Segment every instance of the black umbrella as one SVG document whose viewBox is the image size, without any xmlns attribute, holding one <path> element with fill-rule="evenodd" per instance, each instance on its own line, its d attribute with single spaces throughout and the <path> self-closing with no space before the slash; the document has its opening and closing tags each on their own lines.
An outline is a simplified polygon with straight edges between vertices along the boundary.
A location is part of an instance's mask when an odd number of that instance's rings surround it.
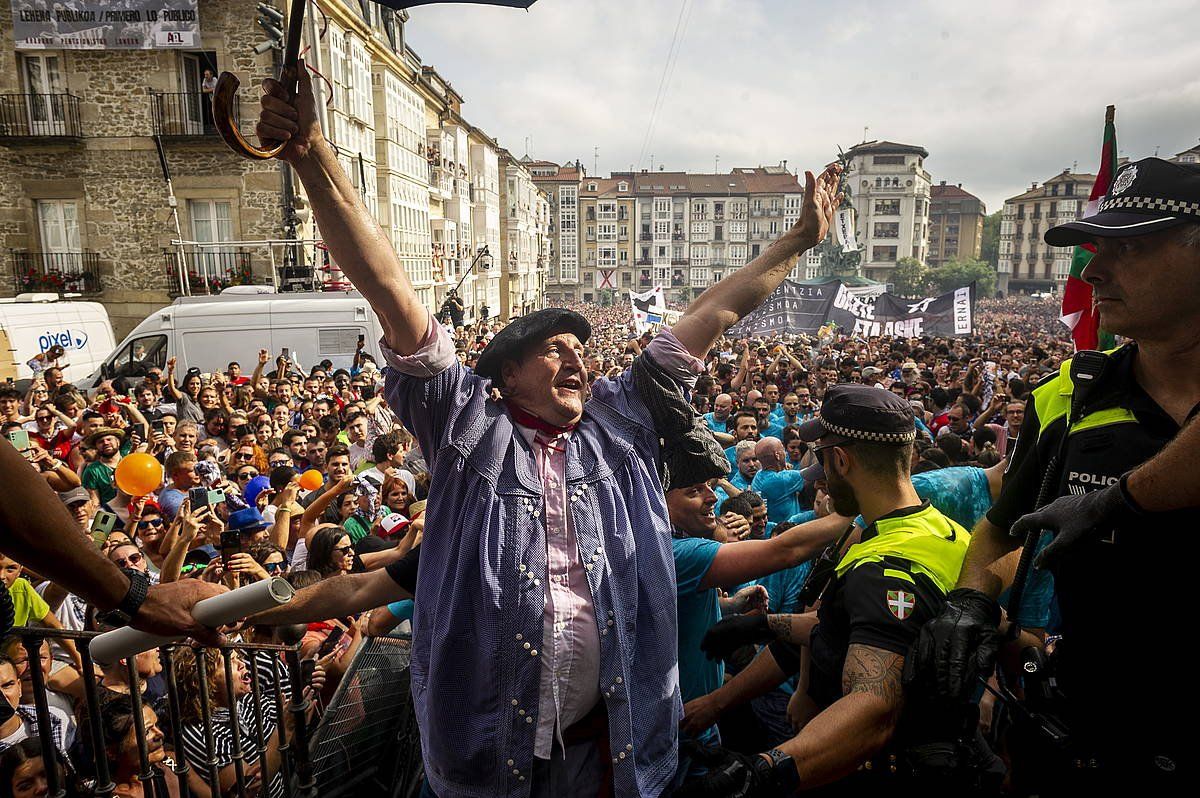
<svg viewBox="0 0 1200 798">
<path fill-rule="evenodd" d="M 262 142 L 262 146 L 255 146 L 244 138 L 234 122 L 233 110 L 240 81 L 231 72 L 221 72 L 213 94 L 213 111 L 214 123 L 223 139 L 234 152 L 251 159 L 267 159 L 275 157 L 285 147 L 285 142 Z M 288 29 L 284 45 L 284 58 L 280 78 L 290 90 L 294 90 L 306 0 L 291 0 Z M 398 10 L 441 2 L 469 3 L 527 9 L 537 0 L 372 0 L 382 5 Z"/>
<path fill-rule="evenodd" d="M 379 4 L 399 10 L 424 5 L 447 2 L 483 4 L 527 9 L 537 0 L 373 0 Z"/>
</svg>

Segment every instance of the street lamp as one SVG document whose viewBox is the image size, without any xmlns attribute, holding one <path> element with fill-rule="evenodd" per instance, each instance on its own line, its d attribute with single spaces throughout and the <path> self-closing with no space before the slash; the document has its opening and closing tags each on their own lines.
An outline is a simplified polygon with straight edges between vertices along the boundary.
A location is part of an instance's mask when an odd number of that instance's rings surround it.
<svg viewBox="0 0 1200 798">
<path fill-rule="evenodd" d="M 465 269 L 459 280 L 451 291 L 456 294 L 469 274 L 470 275 L 477 263 L 484 272 L 489 271 L 493 264 L 493 258 L 490 253 L 486 244 L 479 248 L 479 249 L 466 270 Z"/>
<path fill-rule="evenodd" d="M 489 271 L 493 263 L 493 259 L 488 249 L 487 245 L 483 245 L 477 252 L 472 261 L 452 290 L 457 292 L 467 277 L 472 271 L 477 263 L 479 264 L 483 271 Z"/>
</svg>

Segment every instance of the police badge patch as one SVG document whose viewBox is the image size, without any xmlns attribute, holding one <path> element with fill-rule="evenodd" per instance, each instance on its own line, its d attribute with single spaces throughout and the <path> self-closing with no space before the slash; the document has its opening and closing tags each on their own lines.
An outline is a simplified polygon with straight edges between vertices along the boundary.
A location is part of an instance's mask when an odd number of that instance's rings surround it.
<svg viewBox="0 0 1200 798">
<path fill-rule="evenodd" d="M 915 606 L 915 595 L 906 591 L 900 590 L 887 591 L 887 604 L 890 611 L 897 619 L 902 621 L 909 617 Z"/>
<path fill-rule="evenodd" d="M 1110 189 L 1109 196 L 1115 196 L 1124 192 L 1132 185 L 1137 176 L 1137 165 L 1130 165 L 1118 173 Z"/>
</svg>

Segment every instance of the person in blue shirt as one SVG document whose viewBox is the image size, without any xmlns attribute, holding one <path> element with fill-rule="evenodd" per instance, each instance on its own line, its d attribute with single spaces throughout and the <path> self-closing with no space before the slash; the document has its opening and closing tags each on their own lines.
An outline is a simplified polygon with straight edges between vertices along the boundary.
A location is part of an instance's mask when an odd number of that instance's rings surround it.
<svg viewBox="0 0 1200 798">
<path fill-rule="evenodd" d="M 782 438 L 783 425 L 773 420 L 771 416 L 771 404 L 764 398 L 755 399 L 753 406 L 760 438 L 769 437 Z"/>
<path fill-rule="evenodd" d="M 731 469 L 737 471 L 736 443 L 747 440 L 757 441 L 759 437 L 759 428 L 756 415 L 748 410 L 743 410 L 734 414 L 729 422 L 732 426 L 732 432 L 736 442 L 725 450 L 727 458 L 731 465 Z"/>
<path fill-rule="evenodd" d="M 757 443 L 755 451 L 760 467 L 751 483 L 751 489 L 762 496 L 768 506 L 768 519 L 774 522 L 781 522 L 800 511 L 798 495 L 805 487 L 806 481 L 802 471 L 787 468 L 785 448 L 778 438 L 764 438 Z"/>
<path fill-rule="evenodd" d="M 706 630 L 722 618 L 719 589 L 732 587 L 807 562 L 837 537 L 844 523 L 829 523 L 825 519 L 790 529 L 769 539 L 720 543 L 713 539 L 719 527 L 715 511 L 717 499 L 709 481 L 668 490 L 666 494 L 668 512 L 673 531 L 672 549 L 674 556 L 677 588 L 678 648 L 680 688 L 684 702 L 709 694 L 723 683 L 724 662 L 708 659 L 699 647 Z M 752 596 L 761 596 L 761 590 L 744 595 L 739 608 L 737 596 L 726 610 L 739 612 L 757 608 L 745 606 Z M 705 742 L 716 742 L 715 726 L 697 730 L 695 737 Z"/>
<path fill-rule="evenodd" d="M 756 452 L 757 442 L 752 440 L 743 440 L 726 450 L 726 456 L 730 457 L 731 449 L 733 467 L 728 479 L 728 483 L 739 492 L 748 490 L 760 467 Z M 722 502 L 726 499 L 730 498 L 730 494 L 719 486 L 716 490 L 718 501 Z"/>
<path fill-rule="evenodd" d="M 728 433 L 727 424 L 731 421 L 732 397 L 726 393 L 721 393 L 714 399 L 713 411 L 705 414 L 704 418 L 709 429 L 715 432 Z"/>
</svg>

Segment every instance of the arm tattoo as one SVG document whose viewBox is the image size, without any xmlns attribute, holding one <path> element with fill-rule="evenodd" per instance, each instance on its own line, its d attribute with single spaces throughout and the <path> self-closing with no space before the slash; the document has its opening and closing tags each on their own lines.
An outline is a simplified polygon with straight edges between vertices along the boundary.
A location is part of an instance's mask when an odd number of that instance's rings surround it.
<svg viewBox="0 0 1200 798">
<path fill-rule="evenodd" d="M 848 695 L 855 692 L 865 693 L 882 699 L 894 707 L 894 711 L 898 712 L 903 702 L 902 675 L 904 658 L 900 655 L 862 644 L 851 644 L 848 650 L 843 671 L 842 684 L 844 694 Z"/>
<path fill-rule="evenodd" d="M 791 625 L 792 615 L 788 614 L 769 614 L 767 617 L 769 627 L 772 633 L 777 639 L 790 642 L 791 640 Z"/>
</svg>

